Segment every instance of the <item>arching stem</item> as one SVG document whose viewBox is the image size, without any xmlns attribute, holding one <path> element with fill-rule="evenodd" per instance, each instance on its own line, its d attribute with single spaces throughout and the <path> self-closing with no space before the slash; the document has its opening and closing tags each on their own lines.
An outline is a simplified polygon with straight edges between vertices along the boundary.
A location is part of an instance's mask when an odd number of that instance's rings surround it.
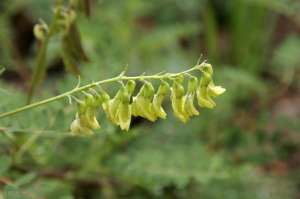
<svg viewBox="0 0 300 199">
<path fill-rule="evenodd" d="M 21 112 L 25 111 L 44 105 L 61 99 L 72 95 L 72 94 L 92 88 L 102 84 L 120 81 L 123 80 L 133 80 L 150 79 L 148 80 L 154 79 L 158 79 L 160 80 L 173 78 L 180 75 L 189 73 L 200 69 L 200 68 L 206 62 L 204 62 L 199 65 L 197 65 L 187 70 L 177 73 L 167 73 L 159 75 L 160 74 L 154 75 L 149 75 L 135 76 L 131 77 L 123 75 L 119 75 L 115 77 L 109 79 L 103 80 L 85 85 L 80 87 L 76 86 L 75 88 L 71 90 L 53 97 L 49 98 L 18 108 L 14 110 L 10 111 L 0 114 L 0 119 L 3 118 L 14 115 Z"/>
</svg>

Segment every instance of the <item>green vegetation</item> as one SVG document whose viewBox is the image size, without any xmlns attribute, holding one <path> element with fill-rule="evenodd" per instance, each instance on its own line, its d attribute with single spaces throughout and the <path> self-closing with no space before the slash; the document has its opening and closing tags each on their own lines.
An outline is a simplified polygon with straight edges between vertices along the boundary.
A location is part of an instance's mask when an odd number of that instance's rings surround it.
<svg viewBox="0 0 300 199">
<path fill-rule="evenodd" d="M 226 1 L 210 0 L 151 0 L 147 1 L 137 0 L 120 1 L 66 0 L 1 0 L 0 6 L 0 198 L 143 198 L 268 199 L 299 198 L 300 168 L 299 78 L 300 64 L 300 3 L 296 0 L 230 0 Z M 211 78 L 210 67 L 210 62 L 214 69 L 213 81 L 226 89 L 226 93 L 215 99 L 208 86 L 221 94 L 222 88 L 214 85 Z M 104 90 L 110 98 L 110 108 L 105 108 Z M 71 124 L 73 133 L 82 135 L 89 131 L 90 136 L 73 136 L 70 132 Z M 78 127 L 78 121 L 85 120 L 87 114 L 90 121 Z M 200 54 L 207 62 L 195 64 Z M 94 120 L 94 110 L 98 110 L 97 121 Z M 128 115 L 129 105 L 136 107 Z M 216 102 L 217 106 L 210 110 L 203 107 L 213 107 Z M 207 96 L 204 100 L 198 96 Z"/>
</svg>

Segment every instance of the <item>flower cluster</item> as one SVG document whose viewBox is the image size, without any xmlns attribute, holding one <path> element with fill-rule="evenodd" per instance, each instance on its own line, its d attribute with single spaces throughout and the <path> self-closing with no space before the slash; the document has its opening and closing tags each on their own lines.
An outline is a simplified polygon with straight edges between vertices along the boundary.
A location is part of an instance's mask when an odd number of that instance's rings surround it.
<svg viewBox="0 0 300 199">
<path fill-rule="evenodd" d="M 127 81 L 125 85 L 122 81 L 121 83 L 121 87 L 114 97 L 110 98 L 109 94 L 100 87 L 99 91 L 90 88 L 87 92 L 83 92 L 85 96 L 83 100 L 78 100 L 78 109 L 75 120 L 71 123 L 71 133 L 78 135 L 89 135 L 93 133 L 93 130 L 100 128 L 100 126 L 96 118 L 96 112 L 102 108 L 109 120 L 113 123 L 119 126 L 123 130 L 128 131 L 131 121 L 132 116 L 141 117 L 153 122 L 160 118 L 165 119 L 167 115 L 162 105 L 167 96 L 170 95 L 170 99 L 172 106 L 173 112 L 176 118 L 185 123 L 192 117 L 199 115 L 199 111 L 194 103 L 195 99 L 198 103 L 199 107 L 208 108 L 214 108 L 216 104 L 213 99 L 226 91 L 223 87 L 215 85 L 212 77 L 213 73 L 212 65 L 205 63 L 196 68 L 200 70 L 202 75 L 199 79 L 189 73 L 165 74 L 155 78 L 160 80 L 160 84 L 156 91 L 151 82 L 141 77 L 140 79 L 127 77 L 123 79 Z M 143 84 L 135 96 L 136 84 L 135 80 L 142 81 Z M 187 88 L 185 89 L 184 84 L 187 80 Z"/>
</svg>

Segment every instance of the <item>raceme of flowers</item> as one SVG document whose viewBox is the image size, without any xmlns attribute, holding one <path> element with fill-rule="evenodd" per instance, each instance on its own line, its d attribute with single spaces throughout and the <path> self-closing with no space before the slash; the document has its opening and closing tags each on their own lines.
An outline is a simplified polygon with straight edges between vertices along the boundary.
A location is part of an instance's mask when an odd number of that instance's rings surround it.
<svg viewBox="0 0 300 199">
<path fill-rule="evenodd" d="M 126 82 L 121 81 L 121 87 L 112 98 L 102 87 L 92 88 L 82 92 L 84 95 L 83 99 L 77 99 L 78 104 L 78 108 L 75 119 L 71 124 L 71 133 L 75 135 L 92 135 L 93 131 L 100 128 L 100 124 L 97 120 L 97 113 L 101 110 L 103 110 L 108 119 L 113 123 L 117 125 L 123 130 L 129 131 L 132 116 L 141 117 L 153 122 L 159 119 L 166 119 L 167 114 L 162 105 L 169 95 L 172 106 L 173 112 L 176 118 L 185 124 L 191 117 L 199 115 L 199 110 L 194 103 L 196 100 L 199 107 L 213 109 L 216 105 L 214 98 L 224 93 L 226 88 L 214 85 L 213 77 L 213 70 L 210 64 L 205 63 L 198 67 L 202 74 L 200 79 L 189 73 L 179 73 L 171 76 L 163 75 L 159 78 L 160 84 L 156 90 L 151 82 L 142 78 L 137 80 L 143 83 L 139 90 L 136 87 L 136 80 L 127 78 Z M 187 82 L 187 88 L 184 87 L 184 82 Z"/>
</svg>

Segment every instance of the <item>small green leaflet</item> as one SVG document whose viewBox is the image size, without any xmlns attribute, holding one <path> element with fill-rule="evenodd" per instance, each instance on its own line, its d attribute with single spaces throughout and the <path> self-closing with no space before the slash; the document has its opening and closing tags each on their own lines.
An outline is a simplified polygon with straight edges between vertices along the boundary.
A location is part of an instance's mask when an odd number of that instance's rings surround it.
<svg viewBox="0 0 300 199">
<path fill-rule="evenodd" d="M 1 66 L 0 67 L 0 76 L 5 70 L 5 68 Z"/>
</svg>

